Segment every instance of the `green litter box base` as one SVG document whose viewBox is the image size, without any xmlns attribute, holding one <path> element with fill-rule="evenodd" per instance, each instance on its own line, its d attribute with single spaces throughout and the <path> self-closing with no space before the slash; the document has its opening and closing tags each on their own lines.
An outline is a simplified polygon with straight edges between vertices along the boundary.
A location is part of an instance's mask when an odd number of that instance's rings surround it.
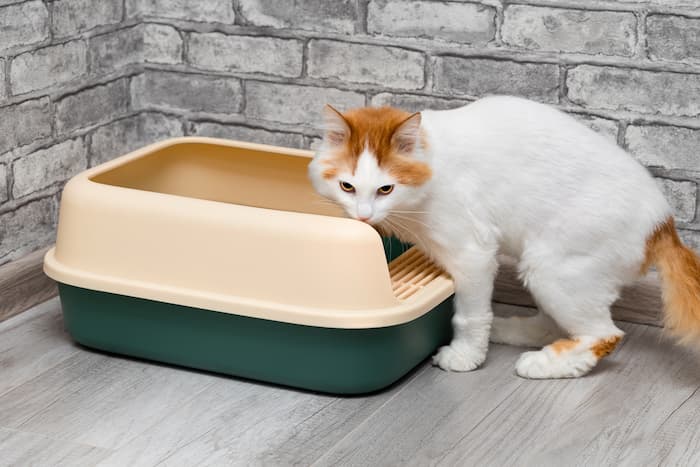
<svg viewBox="0 0 700 467">
<path fill-rule="evenodd" d="M 59 292 L 67 329 L 75 341 L 86 346 L 121 354 L 316 391 L 340 394 L 356 394 L 376 391 L 394 383 L 432 353 L 439 346 L 449 341 L 451 330 L 452 300 L 448 299 L 418 319 L 396 326 L 366 329 L 345 329 L 305 326 L 211 311 L 59 284 Z"/>
<path fill-rule="evenodd" d="M 83 345 L 105 351 L 315 391 L 338 394 L 360 394 L 380 390 L 397 381 L 451 338 L 452 297 L 418 319 L 399 325 L 380 328 L 358 329 L 325 328 L 293 324 L 229 314 L 87 289 L 59 283 L 59 292 L 66 326 L 73 339 Z M 410 247 L 394 238 L 382 238 L 387 261 L 393 260 Z"/>
</svg>

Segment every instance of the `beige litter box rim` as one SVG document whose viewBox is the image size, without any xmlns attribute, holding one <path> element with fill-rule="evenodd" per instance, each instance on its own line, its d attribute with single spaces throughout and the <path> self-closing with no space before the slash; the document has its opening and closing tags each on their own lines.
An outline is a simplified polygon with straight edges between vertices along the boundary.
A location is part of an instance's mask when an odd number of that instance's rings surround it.
<svg viewBox="0 0 700 467">
<path fill-rule="evenodd" d="M 184 144 L 199 144 L 299 157 L 311 159 L 313 152 L 251 143 L 200 137 L 181 137 L 156 143 L 90 169 L 76 176 L 67 184 L 62 197 L 56 246 L 45 255 L 44 270 L 53 280 L 78 287 L 238 315 L 310 326 L 354 329 L 393 326 L 411 321 L 430 311 L 454 292 L 452 280 L 415 249 L 409 250 L 387 266 L 380 237 L 370 226 L 355 220 L 330 216 L 253 207 L 109 185 L 92 181 L 95 176 L 172 146 Z M 221 219 L 235 219 L 237 225 L 248 225 L 250 232 L 243 232 L 248 249 L 254 250 L 256 238 L 274 228 L 289 233 L 278 240 L 293 249 L 324 248 L 323 241 L 335 248 L 341 242 L 348 242 L 348 252 L 337 248 L 332 261 L 324 258 L 298 263 L 291 280 L 303 284 L 304 278 L 319 278 L 319 263 L 325 270 L 314 294 L 299 286 L 299 294 L 288 284 L 269 283 L 256 285 L 251 293 L 232 293 L 216 279 L 225 274 L 234 284 L 237 276 L 244 280 L 246 272 L 231 266 L 235 261 L 208 265 L 210 277 L 194 277 L 191 268 L 176 264 L 177 249 L 187 235 L 206 237 L 199 240 L 205 248 L 220 248 L 224 257 L 226 253 L 225 235 L 211 237 L 202 233 L 212 226 L 226 233 Z M 144 240 L 121 245 L 119 231 L 162 216 L 164 222 L 184 213 L 193 216 L 192 230 L 159 237 L 145 228 L 138 232 Z M 345 283 L 359 277 L 367 287 L 363 295 L 350 291 L 347 296 L 324 295 L 325 290 L 342 291 Z M 155 239 L 161 252 L 170 245 L 174 254 L 159 256 L 152 252 Z M 261 258 L 260 267 L 272 267 L 276 258 Z M 154 268 L 149 277 L 133 277 L 149 267 Z M 92 219 L 93 229 L 85 229 L 88 214 Z M 113 232 L 113 237 L 104 238 L 104 232 Z M 281 289 L 287 294 L 282 300 L 278 294 Z M 124 248 L 129 248 L 130 255 L 124 255 Z M 118 206 L 132 206 L 128 211 Z"/>
</svg>

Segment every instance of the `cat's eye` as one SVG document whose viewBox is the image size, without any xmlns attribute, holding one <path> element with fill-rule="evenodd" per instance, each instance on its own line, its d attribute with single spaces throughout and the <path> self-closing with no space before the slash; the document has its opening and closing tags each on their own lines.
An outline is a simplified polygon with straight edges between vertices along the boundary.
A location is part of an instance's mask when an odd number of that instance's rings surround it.
<svg viewBox="0 0 700 467">
<path fill-rule="evenodd" d="M 355 191 L 355 187 L 351 184 L 347 182 L 343 181 L 342 181 L 339 183 L 342 190 L 349 193 L 354 193 Z"/>
<path fill-rule="evenodd" d="M 394 185 L 385 185 L 383 186 L 382 186 L 377 189 L 377 193 L 381 195 L 387 195 L 393 191 L 394 187 Z"/>
</svg>

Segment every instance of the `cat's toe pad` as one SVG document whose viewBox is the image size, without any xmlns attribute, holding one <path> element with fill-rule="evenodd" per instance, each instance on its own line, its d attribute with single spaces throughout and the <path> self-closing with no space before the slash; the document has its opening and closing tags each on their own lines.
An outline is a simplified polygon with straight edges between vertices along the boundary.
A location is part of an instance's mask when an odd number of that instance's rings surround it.
<svg viewBox="0 0 700 467">
<path fill-rule="evenodd" d="M 481 352 L 468 346 L 451 344 L 440 348 L 432 360 L 433 365 L 438 366 L 442 369 L 448 371 L 463 372 L 472 371 L 481 365 L 485 359 L 485 352 Z"/>
</svg>

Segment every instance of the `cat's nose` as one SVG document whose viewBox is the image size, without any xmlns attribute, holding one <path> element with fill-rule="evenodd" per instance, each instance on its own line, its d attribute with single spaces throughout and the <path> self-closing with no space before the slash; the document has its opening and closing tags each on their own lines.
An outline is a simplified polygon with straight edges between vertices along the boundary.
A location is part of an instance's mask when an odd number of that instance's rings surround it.
<svg viewBox="0 0 700 467">
<path fill-rule="evenodd" d="M 364 202 L 359 202 L 357 208 L 357 219 L 366 222 L 372 215 L 372 208 L 371 204 Z"/>
</svg>

